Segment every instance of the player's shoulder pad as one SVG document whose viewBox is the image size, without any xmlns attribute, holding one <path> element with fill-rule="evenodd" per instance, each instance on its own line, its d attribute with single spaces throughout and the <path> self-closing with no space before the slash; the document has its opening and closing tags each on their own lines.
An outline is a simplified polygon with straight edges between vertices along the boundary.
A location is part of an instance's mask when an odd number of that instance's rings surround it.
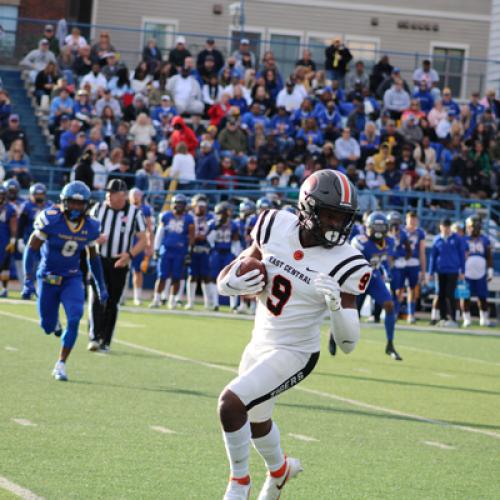
<svg viewBox="0 0 500 500">
<path fill-rule="evenodd" d="M 100 234 L 100 221 L 90 215 L 87 215 L 86 220 L 86 221 L 88 228 L 89 239 L 92 241 L 98 238 Z"/>
<path fill-rule="evenodd" d="M 34 225 L 35 229 L 42 230 L 58 221 L 60 216 L 62 213 L 59 207 L 51 207 L 44 210 L 40 211 L 35 220 Z"/>
<path fill-rule="evenodd" d="M 299 222 L 297 216 L 286 211 L 274 209 L 269 209 L 264 211 L 260 214 L 256 223 L 252 230 L 252 238 L 256 243 L 260 247 L 268 243 L 273 235 L 276 234 L 277 228 L 281 231 L 285 225 L 295 222 Z"/>
<path fill-rule="evenodd" d="M 330 277 L 337 281 L 340 287 L 341 291 L 353 294 L 359 294 L 364 292 L 364 288 L 362 289 L 358 286 L 361 279 L 367 274 L 370 275 L 365 279 L 368 281 L 371 274 L 371 267 L 362 253 L 357 249 L 348 244 L 345 244 L 340 247 L 342 251 L 339 256 L 337 264 L 333 267 L 329 273 Z"/>
</svg>

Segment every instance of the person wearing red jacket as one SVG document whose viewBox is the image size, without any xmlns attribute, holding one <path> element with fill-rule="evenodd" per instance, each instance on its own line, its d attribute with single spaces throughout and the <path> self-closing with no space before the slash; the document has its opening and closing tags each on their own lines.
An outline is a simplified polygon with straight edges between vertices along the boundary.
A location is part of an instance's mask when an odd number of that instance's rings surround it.
<svg viewBox="0 0 500 500">
<path fill-rule="evenodd" d="M 184 142 L 187 145 L 188 151 L 194 157 L 196 150 L 198 146 L 198 140 L 193 130 L 189 128 L 186 124 L 184 120 L 181 116 L 177 116 L 172 119 L 172 125 L 174 130 L 170 138 L 170 145 L 173 151 L 175 151 L 177 146 L 180 142 Z"/>
</svg>

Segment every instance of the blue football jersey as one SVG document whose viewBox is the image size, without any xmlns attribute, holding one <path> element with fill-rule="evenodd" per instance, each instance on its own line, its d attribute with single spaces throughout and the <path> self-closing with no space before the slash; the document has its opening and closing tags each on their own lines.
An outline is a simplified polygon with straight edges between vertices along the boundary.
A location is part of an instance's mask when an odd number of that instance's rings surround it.
<svg viewBox="0 0 500 500">
<path fill-rule="evenodd" d="M 178 217 L 171 211 L 167 211 L 160 215 L 160 221 L 164 227 L 164 231 L 162 243 L 162 248 L 175 249 L 182 251 L 187 251 L 189 241 L 189 226 L 195 223 L 191 214 L 186 213 Z"/>
<path fill-rule="evenodd" d="M 411 256 L 407 263 L 408 267 L 419 265 L 420 261 L 420 242 L 425 239 L 426 235 L 424 229 L 418 228 L 414 231 L 410 231 L 407 229 L 405 229 L 411 249 Z"/>
<path fill-rule="evenodd" d="M 5 246 L 11 237 L 10 226 L 10 222 L 12 217 L 16 215 L 16 210 L 14 206 L 10 203 L 4 203 L 0 208 L 0 245 Z"/>
<path fill-rule="evenodd" d="M 465 236 L 465 248 L 468 257 L 473 256 L 477 256 L 482 257 L 486 259 L 486 255 L 487 251 L 491 244 L 489 238 L 483 234 L 478 237 Z"/>
<path fill-rule="evenodd" d="M 236 225 L 237 223 L 239 233 L 240 241 L 242 248 L 247 248 L 251 241 L 250 234 L 257 221 L 258 216 L 254 214 L 242 219 L 241 218 L 235 219 Z"/>
<path fill-rule="evenodd" d="M 394 257 L 395 253 L 394 248 L 394 240 L 390 237 L 385 237 L 385 238 L 381 247 L 365 235 L 357 235 L 352 241 L 352 246 L 360 251 L 373 268 L 373 269 L 378 270 L 382 267 L 389 271 L 389 267 L 388 257 Z"/>
<path fill-rule="evenodd" d="M 394 257 L 397 259 L 406 257 L 407 252 L 406 251 L 406 243 L 408 240 L 408 236 L 405 230 L 400 229 L 398 233 L 391 233 L 391 237 L 394 243 Z"/>
<path fill-rule="evenodd" d="M 194 253 L 205 250 L 209 248 L 209 244 L 206 237 L 207 237 L 210 222 L 213 220 L 213 215 L 209 213 L 203 216 L 199 216 L 193 215 L 194 224 L 195 230 L 195 242 L 193 246 Z"/>
<path fill-rule="evenodd" d="M 22 236 L 24 242 L 27 242 L 34 228 L 34 223 L 38 214 L 42 211 L 52 207 L 53 203 L 49 200 L 45 202 L 43 206 L 40 206 L 28 199 L 23 205 L 21 211 L 21 215 L 25 220 L 25 225 Z"/>
<path fill-rule="evenodd" d="M 215 232 L 213 240 L 214 241 L 213 248 L 215 251 L 224 252 L 230 252 L 233 239 L 235 234 L 239 236 L 239 230 L 238 226 L 236 222 L 231 220 L 227 222 L 223 225 L 217 228 L 217 220 L 213 220 L 209 223 L 208 234 Z"/>
<path fill-rule="evenodd" d="M 76 226 L 67 219 L 59 207 L 52 207 L 39 213 L 35 221 L 34 227 L 36 236 L 44 241 L 41 250 L 41 259 L 37 274 L 44 276 L 50 274 L 65 277 L 69 277 L 81 275 L 80 264 L 80 254 L 84 248 L 98 239 L 100 232 L 100 222 L 88 215 Z"/>
</svg>

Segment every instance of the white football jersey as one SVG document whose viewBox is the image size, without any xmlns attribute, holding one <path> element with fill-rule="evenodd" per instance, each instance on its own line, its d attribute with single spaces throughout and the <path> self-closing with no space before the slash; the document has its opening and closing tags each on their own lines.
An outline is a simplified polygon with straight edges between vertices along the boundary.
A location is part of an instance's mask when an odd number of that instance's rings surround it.
<svg viewBox="0 0 500 500">
<path fill-rule="evenodd" d="M 315 291 L 314 282 L 316 274 L 322 273 L 332 276 L 339 284 L 342 292 L 357 295 L 365 291 L 371 276 L 371 268 L 363 255 L 349 244 L 327 248 L 319 246 L 304 248 L 299 241 L 299 221 L 297 216 L 287 211 L 267 210 L 260 215 L 251 235 L 262 253 L 262 260 L 266 267 L 268 280 L 265 290 L 258 296 L 252 343 L 258 346 L 281 347 L 308 352 L 316 352 L 320 350 L 320 328 L 327 309 L 324 296 Z"/>
</svg>

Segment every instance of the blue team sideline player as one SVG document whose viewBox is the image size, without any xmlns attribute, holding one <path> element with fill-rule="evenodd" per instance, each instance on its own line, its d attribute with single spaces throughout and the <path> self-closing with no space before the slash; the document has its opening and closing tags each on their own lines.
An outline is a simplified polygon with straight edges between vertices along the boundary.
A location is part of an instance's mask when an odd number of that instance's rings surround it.
<svg viewBox="0 0 500 500">
<path fill-rule="evenodd" d="M 239 239 L 239 231 L 237 223 L 231 219 L 231 206 L 226 202 L 220 202 L 214 208 L 215 219 L 210 222 L 207 235 L 207 239 L 211 245 L 210 262 L 210 268 L 211 280 L 214 284 L 212 302 L 214 310 L 218 310 L 219 304 L 219 297 L 215 284 L 217 277 L 221 270 L 231 262 L 240 253 L 241 247 Z M 230 297 L 230 306 L 233 311 L 236 311 L 237 301 L 237 296 Z"/>
<path fill-rule="evenodd" d="M 416 288 L 419 283 L 423 284 L 426 280 L 426 268 L 427 270 L 425 247 L 425 231 L 419 227 L 419 221 L 416 212 L 411 211 L 406 214 L 406 225 L 405 230 L 407 234 L 411 252 L 410 258 L 406 262 L 405 273 L 405 280 L 408 284 L 408 323 L 415 323 L 416 301 Z"/>
<path fill-rule="evenodd" d="M 34 229 L 24 253 L 25 286 L 30 288 L 35 277 L 33 276 L 34 262 L 40 250 L 41 259 L 36 276 L 38 283 L 38 298 L 37 303 L 41 326 L 46 334 L 56 333 L 59 337 L 62 334 L 59 358 L 52 373 L 55 379 L 63 381 L 67 380 L 65 364 L 77 339 L 79 324 L 82 317 L 85 300 L 82 275 L 80 268 L 80 254 L 87 246 L 89 251 L 89 267 L 97 284 L 100 302 L 104 303 L 109 296 L 104 282 L 102 266 L 96 250 L 95 245 L 100 233 L 100 223 L 87 214 L 91 194 L 89 189 L 82 181 L 74 181 L 64 186 L 60 196 L 61 205 L 41 211 L 35 222 Z M 59 307 L 62 302 L 66 314 L 67 326 L 63 333 L 60 328 L 58 319 Z"/>
<path fill-rule="evenodd" d="M 205 194 L 198 194 L 193 197 L 191 204 L 194 222 L 194 240 L 187 284 L 187 300 L 186 309 L 192 309 L 194 306 L 195 294 L 197 285 L 201 286 L 203 296 L 204 306 L 207 310 L 211 308 L 211 298 L 214 292 L 215 284 L 211 284 L 209 258 L 210 250 L 210 246 L 207 240 L 207 236 L 209 224 L 213 217 L 208 211 L 208 200 Z"/>
<path fill-rule="evenodd" d="M 12 255 L 14 254 L 16 244 L 17 222 L 17 215 L 15 207 L 7 201 L 7 190 L 4 185 L 0 185 L 0 278 L 3 287 L 0 291 L 0 298 L 4 298 L 8 296 L 8 284 L 10 276 L 10 268 Z"/>
<path fill-rule="evenodd" d="M 401 303 L 404 297 L 405 279 L 405 272 L 406 264 L 411 255 L 411 249 L 406 231 L 401 228 L 402 222 L 401 215 L 396 211 L 391 211 L 387 216 L 389 227 L 389 235 L 392 239 L 394 243 L 393 265 L 391 271 L 391 288 L 395 305 L 395 310 L 396 318 L 398 318 Z"/>
<path fill-rule="evenodd" d="M 466 218 L 465 257 L 465 278 L 468 284 L 471 297 L 477 297 L 479 304 L 480 326 L 490 326 L 488 306 L 487 300 L 488 294 L 488 286 L 487 282 L 493 279 L 494 274 L 491 244 L 489 238 L 485 235 L 481 233 L 482 225 L 481 218 L 477 215 Z M 467 327 L 472 324 L 470 312 L 470 299 L 465 299 L 463 305 L 463 326 Z"/>
<path fill-rule="evenodd" d="M 175 297 L 180 287 L 180 281 L 184 276 L 186 266 L 189 262 L 191 255 L 191 248 L 194 241 L 194 219 L 187 211 L 187 198 L 182 194 L 176 194 L 172 200 L 173 210 L 160 214 L 158 227 L 156 232 L 154 244 L 155 256 L 158 262 L 157 277 L 155 285 L 154 297 L 150 307 L 155 308 L 160 306 L 161 294 L 165 288 L 169 291 L 168 308 L 173 310 L 176 306 Z M 170 284 L 166 287 L 168 279 Z"/>
<path fill-rule="evenodd" d="M 23 205 L 18 219 L 17 234 L 17 251 L 22 255 L 26 245 L 34 229 L 34 223 L 39 213 L 44 210 L 53 206 L 53 203 L 47 199 L 47 190 L 45 185 L 41 183 L 34 183 L 29 190 L 29 199 Z M 22 298 L 28 301 L 35 292 L 35 287 L 31 288 L 23 288 L 22 293 Z M 35 268 L 37 263 L 36 261 Z"/>
<path fill-rule="evenodd" d="M 136 255 L 131 261 L 133 288 L 134 305 L 139 306 L 142 302 L 143 275 L 147 272 L 149 265 L 149 261 L 153 254 L 153 209 L 144 199 L 144 194 L 139 188 L 132 188 L 129 193 L 129 202 L 140 209 L 144 217 L 146 228 L 146 246 L 144 250 Z M 133 245 L 139 241 L 135 235 Z"/>
<path fill-rule="evenodd" d="M 394 254 L 394 244 L 393 239 L 387 236 L 389 228 L 388 222 L 386 216 L 380 212 L 373 212 L 368 218 L 366 224 L 366 235 L 358 235 L 352 241 L 352 245 L 359 250 L 370 264 L 373 269 L 372 277 L 364 295 L 359 296 L 358 307 L 360 308 L 367 294 L 385 310 L 385 326 L 387 342 L 385 352 L 395 360 L 402 361 L 401 357 L 395 349 L 394 344 L 394 339 L 396 316 L 394 303 L 392 299 L 391 294 L 387 288 L 385 282 L 390 280 L 390 269 Z"/>
</svg>

